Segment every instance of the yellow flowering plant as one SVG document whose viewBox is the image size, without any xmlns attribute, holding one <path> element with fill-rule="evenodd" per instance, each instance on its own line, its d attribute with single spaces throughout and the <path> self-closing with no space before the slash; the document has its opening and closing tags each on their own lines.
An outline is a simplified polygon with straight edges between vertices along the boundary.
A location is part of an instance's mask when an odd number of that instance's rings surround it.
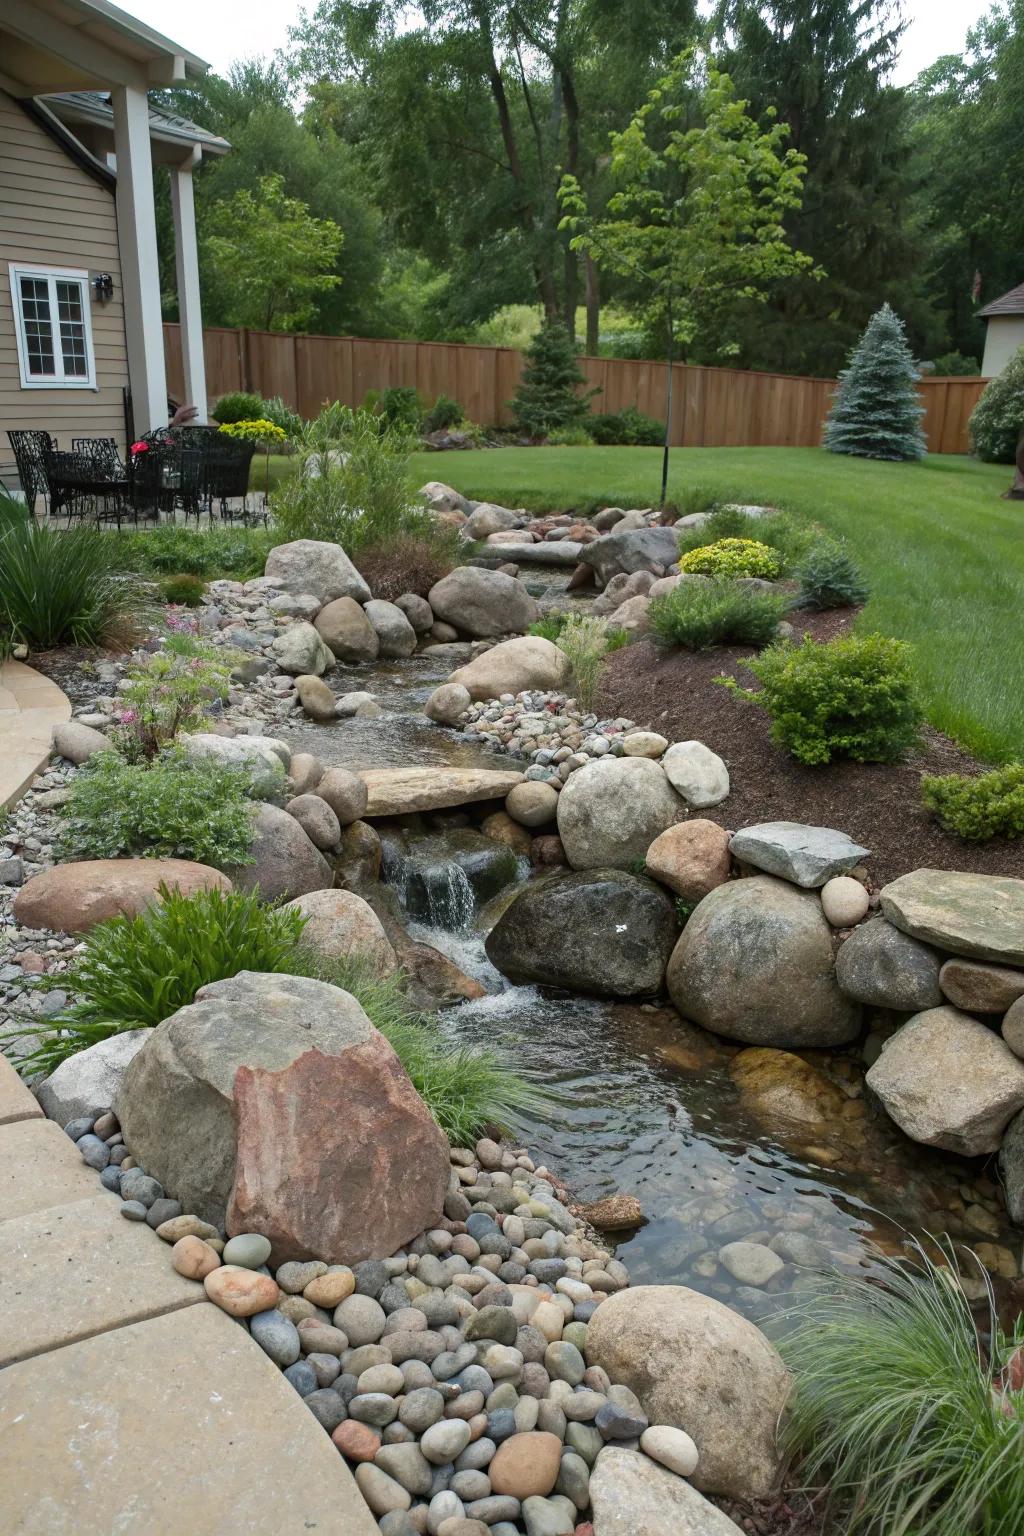
<svg viewBox="0 0 1024 1536">
<path fill-rule="evenodd" d="M 739 577 L 757 577 L 773 580 L 781 574 L 782 561 L 778 552 L 770 546 L 755 540 L 742 538 L 726 538 L 712 544 L 699 547 L 682 556 L 679 561 L 679 568 L 683 573 Z"/>
<path fill-rule="evenodd" d="M 283 429 L 265 418 L 227 423 L 220 425 L 219 432 L 230 437 L 253 440 L 265 445 L 284 443 L 287 439 L 287 434 Z"/>
</svg>

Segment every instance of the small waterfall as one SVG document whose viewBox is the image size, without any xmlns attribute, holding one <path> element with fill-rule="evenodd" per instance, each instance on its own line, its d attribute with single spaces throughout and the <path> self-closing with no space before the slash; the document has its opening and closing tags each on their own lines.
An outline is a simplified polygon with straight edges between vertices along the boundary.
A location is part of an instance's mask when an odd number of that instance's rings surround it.
<svg viewBox="0 0 1024 1536">
<path fill-rule="evenodd" d="M 405 912 L 429 927 L 457 933 L 467 931 L 472 925 L 476 908 L 476 897 L 468 875 L 458 862 L 441 858 L 412 855 L 391 839 L 384 839 L 382 873 L 385 881 L 395 889 Z"/>
</svg>

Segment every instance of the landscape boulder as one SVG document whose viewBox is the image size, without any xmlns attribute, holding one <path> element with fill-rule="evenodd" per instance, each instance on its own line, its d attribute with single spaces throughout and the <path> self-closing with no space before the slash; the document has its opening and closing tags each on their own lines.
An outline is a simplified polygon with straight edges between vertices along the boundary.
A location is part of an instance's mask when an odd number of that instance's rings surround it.
<svg viewBox="0 0 1024 1536">
<path fill-rule="evenodd" d="M 660 990 L 677 931 L 673 902 L 666 892 L 648 879 L 613 869 L 551 874 L 523 886 L 487 936 L 485 947 L 489 960 L 516 984 L 542 984 L 611 997 L 653 996 Z"/>
<path fill-rule="evenodd" d="M 226 874 L 202 864 L 178 859 L 124 859 L 79 861 L 56 865 L 32 877 L 17 893 L 12 907 L 15 921 L 25 927 L 71 933 L 89 932 L 96 924 L 117 916 L 134 917 L 160 899 L 159 888 L 162 884 L 186 896 L 202 890 L 230 891 L 232 882 Z"/>
<path fill-rule="evenodd" d="M 883 1044 L 880 1056 L 867 1073 L 865 1080 L 896 1124 L 913 1140 L 970 1157 L 997 1151 L 1008 1122 L 1024 1105 L 1024 1064 L 991 1028 L 947 1004 L 918 1013 Z"/>
<path fill-rule="evenodd" d="M 545 826 L 555 819 L 559 793 L 549 784 L 534 780 L 528 780 L 512 789 L 506 799 L 506 811 L 513 820 L 523 827 L 534 828 Z"/>
<path fill-rule="evenodd" d="M 258 891 L 261 899 L 268 902 L 291 899 L 309 892 L 329 887 L 333 884 L 333 872 L 329 863 L 304 830 L 299 821 L 280 807 L 263 803 L 256 812 L 253 827 L 253 839 L 250 849 L 252 863 L 232 867 L 231 874 L 235 887 L 245 891 Z"/>
<path fill-rule="evenodd" d="M 999 1166 L 1008 1216 L 1015 1226 L 1024 1226 L 1024 1108 L 1010 1120 L 1003 1137 L 999 1154 Z"/>
<path fill-rule="evenodd" d="M 415 652 L 417 641 L 416 631 L 404 611 L 394 603 L 380 599 L 373 599 L 365 605 L 364 612 L 378 637 L 380 657 L 391 659 L 407 658 Z"/>
<path fill-rule="evenodd" d="M 686 804 L 672 788 L 659 762 L 644 758 L 605 758 L 588 763 L 571 774 L 559 795 L 557 811 L 558 830 L 570 865 L 576 869 L 616 868 L 627 869 L 645 858 L 651 843 L 669 827 L 687 818 Z"/>
<path fill-rule="evenodd" d="M 436 617 L 453 625 L 459 633 L 476 638 L 487 638 L 523 632 L 541 616 L 538 604 L 519 579 L 500 572 L 477 567 L 463 566 L 457 568 L 434 585 L 427 596 L 430 606 Z"/>
<path fill-rule="evenodd" d="M 419 494 L 431 511 L 445 512 L 456 511 L 464 514 L 469 512 L 473 505 L 459 492 L 452 487 L 441 482 L 431 481 L 420 488 Z"/>
<path fill-rule="evenodd" d="M 299 675 L 295 683 L 298 700 L 304 711 L 311 719 L 319 723 L 328 723 L 337 718 L 337 699 L 329 685 L 319 677 L 312 675 Z"/>
<path fill-rule="evenodd" d="M 465 526 L 465 533 L 471 539 L 481 541 L 488 540 L 493 534 L 507 532 L 520 526 L 524 520 L 523 514 L 496 504 L 482 502 L 476 504 L 468 514 Z"/>
<path fill-rule="evenodd" d="M 364 815 L 367 805 L 367 789 L 361 778 L 349 770 L 342 767 L 330 767 L 322 774 L 316 789 L 316 794 L 325 801 L 335 814 L 343 827 L 358 820 Z"/>
<path fill-rule="evenodd" d="M 315 618 L 314 627 L 336 659 L 346 663 L 353 664 L 374 661 L 379 654 L 380 644 L 377 633 L 359 602 L 350 597 L 341 597 L 326 605 Z"/>
<path fill-rule="evenodd" d="M 647 871 L 652 877 L 668 887 L 686 903 L 696 903 L 728 880 L 731 866 L 728 832 L 715 823 L 703 818 L 695 818 L 670 827 L 651 843 L 646 856 Z"/>
<path fill-rule="evenodd" d="M 448 1146 L 390 1046 L 350 994 L 311 978 L 244 972 L 200 989 L 194 1001 L 154 1028 L 127 1070 L 114 1106 L 125 1136 L 137 1159 L 192 1214 L 234 1233 L 260 1233 L 271 1241 L 273 1267 L 292 1260 L 353 1264 L 394 1251 L 439 1222 L 449 1174 Z"/>
<path fill-rule="evenodd" d="M 790 1388 L 790 1376 L 773 1346 L 753 1324 L 712 1298 L 680 1285 L 635 1286 L 607 1297 L 589 1320 L 586 1359 L 635 1393 L 651 1423 L 684 1429 L 696 1444 L 699 1460 L 691 1482 L 703 1492 L 750 1499 L 769 1494 L 784 1462 L 776 1437 Z"/>
<path fill-rule="evenodd" d="M 287 627 L 270 644 L 280 670 L 294 676 L 308 674 L 318 677 L 335 665 L 335 657 L 315 627 L 306 621 L 299 621 Z"/>
<path fill-rule="evenodd" d="M 306 539 L 302 539 L 274 547 L 267 556 L 264 574 L 281 590 L 293 593 L 315 595 L 323 605 L 341 597 L 351 597 L 362 603 L 370 599 L 371 593 L 367 584 L 338 544 Z"/>
<path fill-rule="evenodd" d="M 931 947 L 901 932 L 882 917 L 877 917 L 855 929 L 840 947 L 836 960 L 836 976 L 841 990 L 848 996 L 868 1006 L 910 1012 L 941 1006 L 943 999 L 940 984 L 941 957 Z"/>
<path fill-rule="evenodd" d="M 717 887 L 697 905 L 676 945 L 667 970 L 667 986 L 676 1008 L 687 1018 L 716 1033 L 750 1044 L 791 1048 L 840 1045 L 856 1037 L 860 1026 L 860 1009 L 838 989 L 833 965 L 831 931 L 816 897 L 770 876 L 754 876 Z"/>
<path fill-rule="evenodd" d="M 490 648 L 450 674 L 447 684 L 464 686 L 472 700 L 481 701 L 499 697 L 503 693 L 517 694 L 528 690 L 561 691 L 568 687 L 571 679 L 571 667 L 564 651 L 543 636 L 527 635 L 502 642 Z"/>
<path fill-rule="evenodd" d="M 662 769 L 673 787 L 693 809 L 710 808 L 727 798 L 730 788 L 729 772 L 723 759 L 698 740 L 691 740 L 672 744 L 660 759 Z"/>
<path fill-rule="evenodd" d="M 846 874 L 870 853 L 841 832 L 827 828 L 786 821 L 776 821 L 744 828 L 733 836 L 731 846 L 732 855 L 746 864 L 805 888 L 819 888 L 834 876 Z"/>
<path fill-rule="evenodd" d="M 250 785 L 253 798 L 275 802 L 283 796 L 287 771 L 290 764 L 290 751 L 286 743 L 274 738 L 242 734 L 232 737 L 209 733 L 194 733 L 180 732 L 176 742 L 183 750 L 187 760 L 198 765 L 210 760 L 244 773 Z"/>
<path fill-rule="evenodd" d="M 359 770 L 358 777 L 366 788 L 367 796 L 361 816 L 368 818 L 403 816 L 415 812 L 443 809 L 492 800 L 503 800 L 511 789 L 524 779 L 519 771 L 450 767 L 438 765 Z"/>
<path fill-rule="evenodd" d="M 460 683 L 447 682 L 438 686 L 429 697 L 424 707 L 425 714 L 436 723 L 453 727 L 469 707 L 472 700 L 469 691 Z"/>
<path fill-rule="evenodd" d="M 364 899 L 349 890 L 325 889 L 308 893 L 288 903 L 288 909 L 297 911 L 307 920 L 300 941 L 301 945 L 321 959 L 330 961 L 347 959 L 365 967 L 375 978 L 390 975 L 398 968 L 398 961 L 379 919 Z"/>
<path fill-rule="evenodd" d="M 417 636 L 421 636 L 430 632 L 434 622 L 434 614 L 426 599 L 414 593 L 400 595 L 394 603 L 407 618 Z"/>
<path fill-rule="evenodd" d="M 679 557 L 679 540 L 674 528 L 644 527 L 609 533 L 585 546 L 580 559 L 596 571 L 599 580 L 603 586 L 615 575 L 646 571 L 662 576 Z"/>
<path fill-rule="evenodd" d="M 592 1471 L 588 1490 L 593 1513 L 592 1536 L 701 1536 L 744 1536 L 740 1527 L 700 1493 L 691 1482 L 653 1461 L 648 1453 L 609 1443 L 600 1451 Z"/>
<path fill-rule="evenodd" d="M 336 847 L 341 840 L 341 828 L 337 817 L 325 800 L 315 793 L 308 793 L 293 798 L 285 805 L 285 810 L 298 821 L 303 830 L 316 847 L 322 851 Z"/>
<path fill-rule="evenodd" d="M 953 954 L 1015 966 L 1024 965 L 1024 879 L 959 871 L 920 869 L 889 883 L 880 893 L 882 912 L 897 928 Z"/>
<path fill-rule="evenodd" d="M 144 1028 L 114 1034 L 65 1059 L 34 1091 L 45 1114 L 63 1127 L 73 1120 L 108 1110 L 113 1103 L 128 1066 L 149 1035 L 149 1030 Z"/>
<path fill-rule="evenodd" d="M 100 731 L 78 721 L 72 720 L 56 724 L 53 729 L 53 748 L 59 755 L 76 765 L 84 764 L 97 752 L 113 750 L 113 743 Z"/>
<path fill-rule="evenodd" d="M 943 994 L 953 1005 L 966 1011 L 1003 1015 L 1024 993 L 1024 971 L 979 961 L 956 958 L 944 962 L 939 977 L 939 983 Z"/>
</svg>

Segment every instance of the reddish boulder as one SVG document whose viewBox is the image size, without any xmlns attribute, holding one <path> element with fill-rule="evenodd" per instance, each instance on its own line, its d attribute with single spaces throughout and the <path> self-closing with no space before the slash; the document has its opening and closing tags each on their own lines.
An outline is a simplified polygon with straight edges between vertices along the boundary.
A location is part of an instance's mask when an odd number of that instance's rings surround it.
<svg viewBox="0 0 1024 1536">
<path fill-rule="evenodd" d="M 31 878 L 17 894 L 13 908 L 16 921 L 29 928 L 50 929 L 71 933 L 86 932 L 100 922 L 116 916 L 134 917 L 160 898 L 159 887 L 162 883 L 186 896 L 207 889 L 231 890 L 231 880 L 219 871 L 199 863 L 175 859 L 128 859 L 120 860 L 90 860 L 57 865 Z"/>
</svg>

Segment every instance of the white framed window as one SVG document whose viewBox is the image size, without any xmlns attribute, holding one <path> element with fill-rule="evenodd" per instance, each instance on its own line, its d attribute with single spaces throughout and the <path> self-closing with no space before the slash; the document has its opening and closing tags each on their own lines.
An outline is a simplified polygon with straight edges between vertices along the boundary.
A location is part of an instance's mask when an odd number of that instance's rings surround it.
<svg viewBox="0 0 1024 1536">
<path fill-rule="evenodd" d="M 9 274 L 22 388 L 97 388 L 91 325 L 89 276 L 87 271 L 10 263 Z"/>
</svg>

